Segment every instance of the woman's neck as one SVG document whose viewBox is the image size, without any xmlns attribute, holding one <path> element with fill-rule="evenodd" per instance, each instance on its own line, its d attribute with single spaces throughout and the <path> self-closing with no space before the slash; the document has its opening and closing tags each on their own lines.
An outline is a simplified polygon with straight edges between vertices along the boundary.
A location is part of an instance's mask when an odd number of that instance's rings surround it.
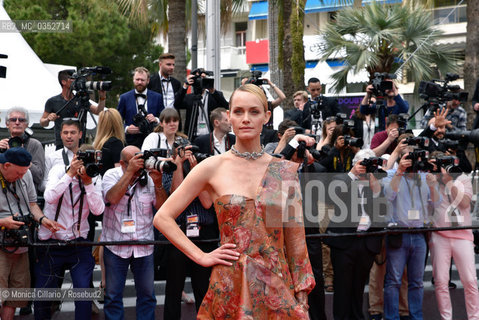
<svg viewBox="0 0 479 320">
<path fill-rule="evenodd" d="M 254 139 L 244 140 L 236 139 L 235 146 L 236 150 L 240 152 L 260 152 L 262 148 L 260 142 L 260 140 L 259 135 L 258 137 Z"/>
<path fill-rule="evenodd" d="M 175 140 L 176 135 L 174 133 L 172 134 L 167 135 L 164 133 L 163 133 L 167 139 L 167 143 L 170 145 L 172 145 Z"/>
</svg>

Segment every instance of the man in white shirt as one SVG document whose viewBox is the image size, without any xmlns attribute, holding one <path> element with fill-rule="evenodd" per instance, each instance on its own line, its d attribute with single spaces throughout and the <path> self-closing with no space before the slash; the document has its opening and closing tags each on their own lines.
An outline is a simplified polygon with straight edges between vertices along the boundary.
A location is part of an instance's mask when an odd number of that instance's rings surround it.
<svg viewBox="0 0 479 320">
<path fill-rule="evenodd" d="M 61 164 L 65 167 L 69 166 L 74 156 L 77 152 L 80 144 L 80 140 L 82 136 L 82 133 L 80 129 L 80 125 L 78 121 L 73 119 L 69 119 L 62 122 L 60 134 L 63 145 L 61 149 L 47 155 L 45 159 L 45 168 L 44 173 L 43 190 L 46 187 L 50 170 L 56 165 Z"/>
<path fill-rule="evenodd" d="M 199 136 L 193 143 L 200 148 L 199 152 L 211 155 L 216 155 L 221 154 L 229 150 L 235 142 L 235 136 L 229 132 L 231 132 L 231 125 L 228 118 L 227 114 L 227 110 L 223 108 L 215 108 L 211 113 L 210 117 L 210 121 L 213 125 L 213 132 L 203 135 Z"/>
<path fill-rule="evenodd" d="M 45 203 L 44 214 L 50 220 L 59 222 L 66 229 L 53 232 L 42 225 L 38 233 L 39 240 L 43 242 L 60 243 L 73 241 L 78 242 L 86 242 L 89 229 L 88 216 L 90 212 L 95 215 L 101 215 L 104 210 L 102 191 L 101 177 L 97 176 L 93 178 L 87 175 L 83 161 L 75 155 L 67 168 L 62 164 L 57 164 L 50 170 L 48 182 L 44 193 Z M 58 279 L 63 276 L 65 270 L 69 268 L 74 288 L 89 288 L 95 262 L 89 246 L 67 247 L 42 247 L 37 249 L 38 261 L 35 268 L 36 281 L 35 288 L 58 288 Z M 92 300 L 86 301 L 75 301 L 75 319 L 91 319 Z M 34 303 L 36 319 L 49 319 L 51 315 L 51 301 L 38 301 Z M 83 151 L 94 149 L 88 145 L 84 145 L 79 149 Z"/>
<path fill-rule="evenodd" d="M 103 221 L 102 241 L 146 241 L 154 239 L 153 226 L 153 220 L 154 214 L 152 206 L 158 209 L 168 197 L 162 185 L 162 174 L 155 170 L 150 170 L 143 185 L 139 178 L 143 170 L 144 162 L 138 148 L 134 146 L 127 146 L 121 152 L 120 167 L 108 170 L 103 177 L 103 193 L 106 205 Z M 104 309 L 106 319 L 124 319 L 123 300 L 123 293 L 129 265 L 134 276 L 137 296 L 137 304 L 136 309 L 137 319 L 155 319 L 155 313 L 156 299 L 154 291 L 154 268 L 153 245 L 125 245 L 121 246 L 106 246 L 104 250 L 104 259 L 106 274 L 106 289 Z"/>
</svg>

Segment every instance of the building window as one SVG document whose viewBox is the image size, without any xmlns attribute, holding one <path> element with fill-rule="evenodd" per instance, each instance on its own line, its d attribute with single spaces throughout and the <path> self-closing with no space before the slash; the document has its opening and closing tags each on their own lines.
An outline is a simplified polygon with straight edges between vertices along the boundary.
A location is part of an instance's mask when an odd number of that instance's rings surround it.
<svg viewBox="0 0 479 320">
<path fill-rule="evenodd" d="M 238 54 L 245 54 L 246 42 L 246 40 L 247 22 L 237 22 L 239 23 L 235 23 L 235 34 L 236 38 L 235 40 L 235 44 L 239 51 Z"/>
</svg>

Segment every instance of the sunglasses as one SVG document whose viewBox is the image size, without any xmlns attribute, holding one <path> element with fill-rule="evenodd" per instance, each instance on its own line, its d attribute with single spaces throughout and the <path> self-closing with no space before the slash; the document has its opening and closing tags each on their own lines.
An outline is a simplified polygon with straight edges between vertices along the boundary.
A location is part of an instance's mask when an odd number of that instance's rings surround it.
<svg viewBox="0 0 479 320">
<path fill-rule="evenodd" d="M 22 123 L 27 121 L 27 119 L 25 118 L 21 118 L 11 117 L 13 118 L 9 118 L 8 121 L 11 122 L 16 122 L 18 121 Z"/>
</svg>

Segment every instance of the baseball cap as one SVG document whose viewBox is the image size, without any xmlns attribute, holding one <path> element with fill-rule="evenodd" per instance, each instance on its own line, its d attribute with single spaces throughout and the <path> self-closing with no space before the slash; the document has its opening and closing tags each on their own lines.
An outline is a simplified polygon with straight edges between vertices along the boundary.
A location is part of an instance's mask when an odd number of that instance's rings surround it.
<svg viewBox="0 0 479 320">
<path fill-rule="evenodd" d="M 25 149 L 20 147 L 14 147 L 16 148 L 11 148 L 6 151 L 2 153 L 0 153 L 0 163 L 4 164 L 8 162 L 19 166 L 26 167 L 30 165 L 32 158 L 31 154 Z"/>
</svg>

